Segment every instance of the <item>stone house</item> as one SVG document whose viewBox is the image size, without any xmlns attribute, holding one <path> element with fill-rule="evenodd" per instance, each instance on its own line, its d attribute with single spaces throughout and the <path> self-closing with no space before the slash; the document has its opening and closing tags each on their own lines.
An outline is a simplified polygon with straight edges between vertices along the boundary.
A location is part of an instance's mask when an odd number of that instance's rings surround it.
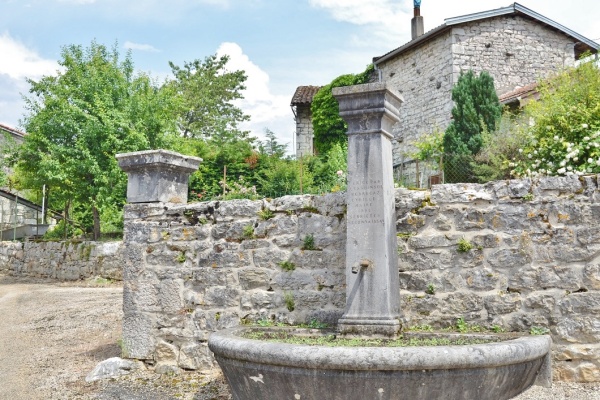
<svg viewBox="0 0 600 400">
<path fill-rule="evenodd" d="M 299 158 L 306 155 L 314 155 L 314 147 L 313 143 L 314 135 L 312 123 L 311 103 L 314 96 L 321 87 L 319 86 L 299 86 L 296 90 L 291 102 L 292 111 L 293 111 L 296 123 L 296 136 L 295 140 L 296 156 Z"/>
<path fill-rule="evenodd" d="M 9 240 L 40 236 L 45 233 L 49 226 L 54 225 L 58 219 L 62 218 L 59 214 L 52 212 L 49 213 L 43 206 L 36 204 L 22 197 L 21 194 L 8 187 L 4 187 L 0 189 L 0 240 Z M 23 143 L 26 133 L 6 125 L 0 124 L 0 157 L 4 157 L 6 150 L 14 146 L 19 146 Z M 11 172 L 8 168 L 4 167 L 7 174 Z M 51 224 L 47 224 L 48 220 Z"/>
<path fill-rule="evenodd" d="M 0 143 L 5 143 L 11 140 L 20 145 L 23 141 L 26 134 L 16 129 L 0 123 Z"/>
<path fill-rule="evenodd" d="M 486 70 L 493 76 L 498 96 L 521 89 L 565 67 L 574 65 L 575 60 L 586 51 L 597 53 L 600 45 L 562 25 L 517 3 L 507 7 L 446 19 L 443 24 L 427 32 L 423 28 L 423 19 L 417 7 L 412 22 L 413 37 L 411 41 L 383 55 L 372 59 L 380 80 L 388 83 L 403 96 L 404 102 L 400 109 L 401 119 L 394 129 L 394 168 L 402 167 L 413 162 L 410 156 L 413 148 L 411 144 L 419 138 L 436 130 L 444 130 L 450 121 L 452 107 L 451 92 L 461 72 L 471 70 L 478 72 Z M 305 133 L 298 129 L 297 135 Z"/>
</svg>

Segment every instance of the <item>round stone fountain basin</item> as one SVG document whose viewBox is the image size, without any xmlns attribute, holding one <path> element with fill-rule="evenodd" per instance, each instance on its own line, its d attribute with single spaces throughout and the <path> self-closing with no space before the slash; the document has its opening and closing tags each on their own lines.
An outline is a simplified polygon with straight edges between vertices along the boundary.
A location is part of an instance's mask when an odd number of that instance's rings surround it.
<svg viewBox="0 0 600 400">
<path fill-rule="evenodd" d="M 513 398 L 536 382 L 547 387 L 551 383 L 550 360 L 551 337 L 547 336 L 525 336 L 514 339 L 484 344 L 453 346 L 389 347 L 338 347 L 297 345 L 242 338 L 245 331 L 272 328 L 238 327 L 214 333 L 210 336 L 208 345 L 213 352 L 230 386 L 235 400 L 317 400 L 424 399 L 499 400 Z"/>
</svg>

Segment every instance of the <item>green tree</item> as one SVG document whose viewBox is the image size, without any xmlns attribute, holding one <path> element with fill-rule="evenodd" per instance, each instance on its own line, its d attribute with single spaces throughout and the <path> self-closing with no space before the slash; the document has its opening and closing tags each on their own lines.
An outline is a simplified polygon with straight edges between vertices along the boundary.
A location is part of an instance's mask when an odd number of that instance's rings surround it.
<svg viewBox="0 0 600 400">
<path fill-rule="evenodd" d="M 600 69 L 592 59 L 580 63 L 577 67 L 566 69 L 552 78 L 542 81 L 538 87 L 540 97 L 538 101 L 529 102 L 525 108 L 526 123 L 522 127 L 528 132 L 529 142 L 520 148 L 521 158 L 513 170 L 516 176 L 547 175 L 568 175 L 600 172 Z"/>
<path fill-rule="evenodd" d="M 471 166 L 477 181 L 482 183 L 497 180 L 511 179 L 514 175 L 513 171 L 515 166 L 518 162 L 523 161 L 523 154 L 518 151 L 526 146 L 530 139 L 526 122 L 527 118 L 520 114 L 516 114 L 506 111 L 501 118 L 496 131 L 492 132 L 485 130 L 482 133 L 483 143 L 480 150 Z"/>
<path fill-rule="evenodd" d="M 221 56 L 211 55 L 202 60 L 196 60 L 184 63 L 182 68 L 171 62 L 169 63 L 175 79 L 169 84 L 178 95 L 179 101 L 179 128 L 184 137 L 201 138 L 221 137 L 226 136 L 227 138 L 248 136 L 247 132 L 239 131 L 239 123 L 249 120 L 249 116 L 245 115 L 240 108 L 234 105 L 234 101 L 243 98 L 242 91 L 246 88 L 244 84 L 247 78 L 244 71 L 227 71 L 228 55 Z"/>
<path fill-rule="evenodd" d="M 461 74 L 452 92 L 452 98 L 454 105 L 452 112 L 453 119 L 445 132 L 443 141 L 445 156 L 444 169 L 446 182 L 468 182 L 474 180 L 473 174 L 470 167 L 470 159 L 480 151 L 483 141 L 482 132 L 487 129 L 488 133 L 495 131 L 497 123 L 501 116 L 502 110 L 494 86 L 493 78 L 485 70 L 477 77 L 472 70 Z"/>
<path fill-rule="evenodd" d="M 282 158 L 285 156 L 287 145 L 279 143 L 276 138 L 275 133 L 266 128 L 265 133 L 267 140 L 263 141 L 259 144 L 259 150 L 261 154 L 269 155 L 267 156 L 271 157 Z"/>
<path fill-rule="evenodd" d="M 367 67 L 365 71 L 359 74 L 350 74 L 342 75 L 336 78 L 329 84 L 322 87 L 315 95 L 311 105 L 312 121 L 314 132 L 314 139 L 315 147 L 318 153 L 323 154 L 327 152 L 334 143 L 342 143 L 347 142 L 346 131 L 347 133 L 347 125 L 339 115 L 339 105 L 332 93 L 332 88 L 367 83 L 371 77 L 375 67 L 372 64 Z"/>
<path fill-rule="evenodd" d="M 121 61 L 116 45 L 111 49 L 93 41 L 87 49 L 76 45 L 65 46 L 62 50 L 60 64 L 62 68 L 55 76 L 46 76 L 37 81 L 29 80 L 31 96 L 26 99 L 28 113 L 24 119 L 24 126 L 28 134 L 19 150 L 16 171 L 18 182 L 22 188 L 39 190 L 46 183 L 55 208 L 59 203 L 65 207 L 65 214 L 73 204 L 82 210 L 83 214 L 91 215 L 93 236 L 97 240 L 101 231 L 101 214 L 119 208 L 124 203 L 126 178 L 116 163 L 115 153 L 134 151 L 168 146 L 170 141 L 168 133 L 175 131 L 174 109 L 168 95 L 157 88 L 147 75 L 135 75 L 130 53 Z"/>
</svg>

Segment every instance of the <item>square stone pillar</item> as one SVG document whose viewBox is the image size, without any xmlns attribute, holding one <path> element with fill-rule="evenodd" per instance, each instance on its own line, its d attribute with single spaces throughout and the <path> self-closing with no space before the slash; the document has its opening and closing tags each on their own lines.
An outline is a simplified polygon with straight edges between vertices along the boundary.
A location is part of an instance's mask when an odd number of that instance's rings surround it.
<svg viewBox="0 0 600 400">
<path fill-rule="evenodd" d="M 149 203 L 153 202 L 176 203 L 187 204 L 188 186 L 189 175 L 197 170 L 202 160 L 196 157 L 182 155 L 175 152 L 164 150 L 149 150 L 116 155 L 120 168 L 128 174 L 127 197 L 128 203 Z"/>
<path fill-rule="evenodd" d="M 333 95 L 339 101 L 340 115 L 348 124 L 348 177 L 347 200 L 346 289 L 346 309 L 338 324 L 339 332 L 350 334 L 393 337 L 399 333 L 399 290 L 392 152 L 392 126 L 399 121 L 399 108 L 402 101 L 401 97 L 389 91 L 384 83 L 371 83 L 333 89 Z"/>
</svg>

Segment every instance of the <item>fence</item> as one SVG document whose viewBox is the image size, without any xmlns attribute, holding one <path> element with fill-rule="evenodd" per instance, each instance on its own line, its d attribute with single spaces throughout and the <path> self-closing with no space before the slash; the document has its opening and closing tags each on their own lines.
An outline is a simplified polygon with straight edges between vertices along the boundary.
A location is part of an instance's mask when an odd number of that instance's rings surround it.
<svg viewBox="0 0 600 400">
<path fill-rule="evenodd" d="M 476 173 L 475 168 L 482 165 L 476 161 L 474 155 L 460 154 L 445 154 L 439 158 L 426 160 L 411 160 L 402 162 L 394 166 L 394 179 L 399 186 L 410 188 L 430 188 L 432 185 L 446 183 L 469 183 L 484 182 L 490 180 Z"/>
</svg>

